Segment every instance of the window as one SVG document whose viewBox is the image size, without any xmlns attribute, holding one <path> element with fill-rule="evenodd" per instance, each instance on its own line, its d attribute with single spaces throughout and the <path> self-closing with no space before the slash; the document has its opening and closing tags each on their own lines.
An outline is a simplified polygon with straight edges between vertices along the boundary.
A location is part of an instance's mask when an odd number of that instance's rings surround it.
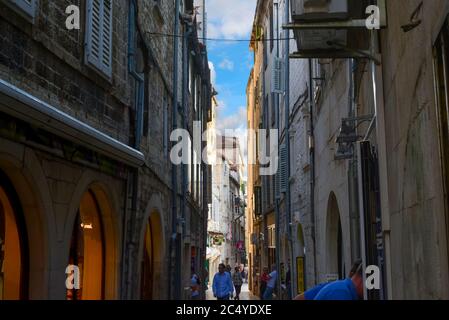
<svg viewBox="0 0 449 320">
<path fill-rule="evenodd" d="M 112 74 L 112 12 L 113 0 L 87 0 L 87 11 L 86 20 L 87 24 L 86 29 L 86 63 L 92 66 L 110 78 Z"/>
<path fill-rule="evenodd" d="M 193 103 L 195 112 L 197 111 L 198 107 L 198 89 L 199 83 L 198 78 L 196 75 L 194 78 L 194 101 Z"/>
<path fill-rule="evenodd" d="M 267 130 L 266 133 L 268 136 L 269 122 L 268 112 L 269 108 L 269 102 L 268 93 L 265 97 L 264 101 L 263 114 L 263 129 L 265 129 Z"/>
<path fill-rule="evenodd" d="M 266 207 L 267 205 L 266 210 L 270 209 L 271 205 L 272 205 L 271 188 L 271 177 L 269 176 L 267 176 L 266 181 L 266 198 L 267 200 Z"/>
<path fill-rule="evenodd" d="M 189 59 L 189 86 L 188 84 L 189 89 L 189 93 L 192 93 L 193 89 L 194 91 L 193 85 L 194 77 L 193 62 L 193 58 L 190 54 Z"/>
<path fill-rule="evenodd" d="M 253 203 L 255 215 L 259 216 L 260 215 L 262 214 L 261 201 L 261 187 L 259 186 L 255 186 L 254 189 L 254 195 L 253 199 L 254 201 L 254 205 Z"/>
<path fill-rule="evenodd" d="M 37 0 L 8 0 L 3 2 L 13 9 L 25 18 L 33 22 L 35 17 L 37 4 Z"/>
<path fill-rule="evenodd" d="M 270 42 L 270 52 L 272 52 L 274 45 L 274 24 L 273 9 L 273 5 L 271 5 L 270 8 Z"/>
<path fill-rule="evenodd" d="M 266 38 L 267 37 L 263 36 L 263 42 L 262 40 L 263 50 L 263 66 L 264 70 L 266 70 L 268 63 L 268 58 L 267 47 Z M 267 34 L 266 32 L 263 34 Z"/>
<path fill-rule="evenodd" d="M 168 147 L 169 142 L 168 140 L 169 133 L 168 114 L 168 106 L 169 108 L 167 101 L 169 100 L 168 99 L 165 95 L 163 105 L 163 145 L 164 155 L 166 159 L 168 156 L 168 151 L 169 145 Z"/>
<path fill-rule="evenodd" d="M 275 225 L 271 225 L 269 226 L 268 227 L 268 247 L 271 248 L 275 248 L 276 246 L 276 240 L 275 229 Z"/>
</svg>

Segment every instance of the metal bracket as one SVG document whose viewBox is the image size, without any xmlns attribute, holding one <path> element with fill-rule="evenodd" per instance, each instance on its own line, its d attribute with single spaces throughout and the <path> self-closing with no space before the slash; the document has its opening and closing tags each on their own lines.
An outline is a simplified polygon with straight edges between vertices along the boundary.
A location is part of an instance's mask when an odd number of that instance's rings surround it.
<svg viewBox="0 0 449 320">
<path fill-rule="evenodd" d="M 289 55 L 290 59 L 334 59 L 363 58 L 367 58 L 372 60 L 378 65 L 380 64 L 380 60 L 374 56 L 368 51 L 349 49 L 351 48 L 344 48 L 347 50 L 329 51 L 329 52 L 318 50 L 305 51 L 293 53 Z"/>
<path fill-rule="evenodd" d="M 376 57 L 372 52 L 364 50 L 360 50 L 349 48 L 337 42 L 328 41 L 328 45 L 332 45 L 341 49 L 346 52 L 352 53 L 355 55 L 359 55 L 359 57 L 364 57 L 374 61 L 376 65 L 381 65 L 381 63 L 380 58 Z"/>
<path fill-rule="evenodd" d="M 336 138 L 336 142 L 338 145 L 338 149 L 334 157 L 334 160 L 345 160 L 353 158 L 353 144 L 361 139 L 364 139 L 364 136 L 356 135 L 356 128 L 361 124 L 365 122 L 371 122 L 375 115 L 367 115 L 365 116 L 346 118 L 342 118 L 342 125 L 340 131 L 340 135 Z"/>
</svg>

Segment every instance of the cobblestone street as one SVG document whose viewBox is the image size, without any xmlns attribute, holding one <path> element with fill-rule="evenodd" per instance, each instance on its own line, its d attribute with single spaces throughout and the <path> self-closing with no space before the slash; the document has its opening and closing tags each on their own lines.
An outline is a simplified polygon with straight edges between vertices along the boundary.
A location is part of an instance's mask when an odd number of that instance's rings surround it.
<svg viewBox="0 0 449 320">
<path fill-rule="evenodd" d="M 246 283 L 245 282 L 242 286 L 242 288 L 240 296 L 240 300 L 259 300 L 259 298 L 251 293 L 248 288 L 248 284 Z M 207 290 L 206 295 L 206 300 L 216 300 L 213 296 L 212 288 L 213 287 L 209 286 L 209 290 Z"/>
</svg>

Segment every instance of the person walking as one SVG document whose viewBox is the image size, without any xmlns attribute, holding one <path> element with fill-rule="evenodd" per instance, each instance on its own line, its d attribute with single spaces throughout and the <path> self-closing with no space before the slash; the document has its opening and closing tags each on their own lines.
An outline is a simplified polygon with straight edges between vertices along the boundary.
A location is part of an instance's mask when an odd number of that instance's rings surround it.
<svg viewBox="0 0 449 320">
<path fill-rule="evenodd" d="M 235 295 L 234 300 L 240 300 L 239 296 L 241 292 L 241 289 L 243 282 L 242 276 L 238 266 L 236 268 L 235 266 L 235 271 L 233 275 L 232 279 L 235 289 Z"/>
<path fill-rule="evenodd" d="M 212 287 L 213 291 L 213 295 L 219 300 L 228 300 L 232 297 L 234 290 L 232 281 L 229 273 L 225 271 L 226 268 L 224 264 L 219 264 L 219 272 L 216 273 L 213 279 L 213 283 Z"/>
<path fill-rule="evenodd" d="M 243 264 L 241 267 L 241 274 L 243 283 L 247 282 L 246 279 L 245 267 Z"/>
<path fill-rule="evenodd" d="M 232 278 L 231 270 L 232 272 L 232 269 L 230 265 L 227 265 L 225 270 Z"/>
<path fill-rule="evenodd" d="M 264 295 L 267 285 L 268 279 L 269 281 L 268 274 L 268 267 L 265 267 L 264 266 L 262 275 L 260 277 L 260 299 L 262 300 L 264 299 Z"/>
<path fill-rule="evenodd" d="M 264 293 L 263 298 L 263 300 L 272 300 L 274 291 L 276 286 L 276 282 L 278 277 L 278 273 L 276 269 L 276 264 L 273 264 L 272 267 L 272 272 L 268 275 L 268 279 L 267 286 Z"/>
</svg>

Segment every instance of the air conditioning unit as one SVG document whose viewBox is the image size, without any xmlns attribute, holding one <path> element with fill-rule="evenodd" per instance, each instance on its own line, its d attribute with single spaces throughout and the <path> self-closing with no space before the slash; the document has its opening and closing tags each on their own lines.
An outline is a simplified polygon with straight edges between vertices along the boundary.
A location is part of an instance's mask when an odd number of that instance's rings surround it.
<svg viewBox="0 0 449 320">
<path fill-rule="evenodd" d="M 369 50 L 369 37 L 364 23 L 362 28 L 344 28 L 335 27 L 334 21 L 347 22 L 356 20 L 365 22 L 366 16 L 366 6 L 371 2 L 367 0 L 291 0 L 291 6 L 293 22 L 303 26 L 302 28 L 294 28 L 294 33 L 297 44 L 297 51 L 304 56 L 313 57 L 326 57 L 330 58 L 347 56 L 352 57 L 356 51 L 365 50 Z M 308 24 L 318 24 L 322 26 L 313 28 L 303 28 Z M 329 28 L 324 27 L 329 24 Z"/>
<path fill-rule="evenodd" d="M 318 50 L 335 50 L 339 48 L 336 44 L 347 46 L 347 37 L 348 33 L 347 30 L 337 29 L 306 29 L 308 30 L 295 31 L 295 37 L 297 41 L 297 46 L 301 51 Z"/>
<path fill-rule="evenodd" d="M 299 21 L 328 20 L 345 20 L 349 18 L 348 5 L 348 0 L 292 0 L 292 14 L 293 20 Z"/>
</svg>

